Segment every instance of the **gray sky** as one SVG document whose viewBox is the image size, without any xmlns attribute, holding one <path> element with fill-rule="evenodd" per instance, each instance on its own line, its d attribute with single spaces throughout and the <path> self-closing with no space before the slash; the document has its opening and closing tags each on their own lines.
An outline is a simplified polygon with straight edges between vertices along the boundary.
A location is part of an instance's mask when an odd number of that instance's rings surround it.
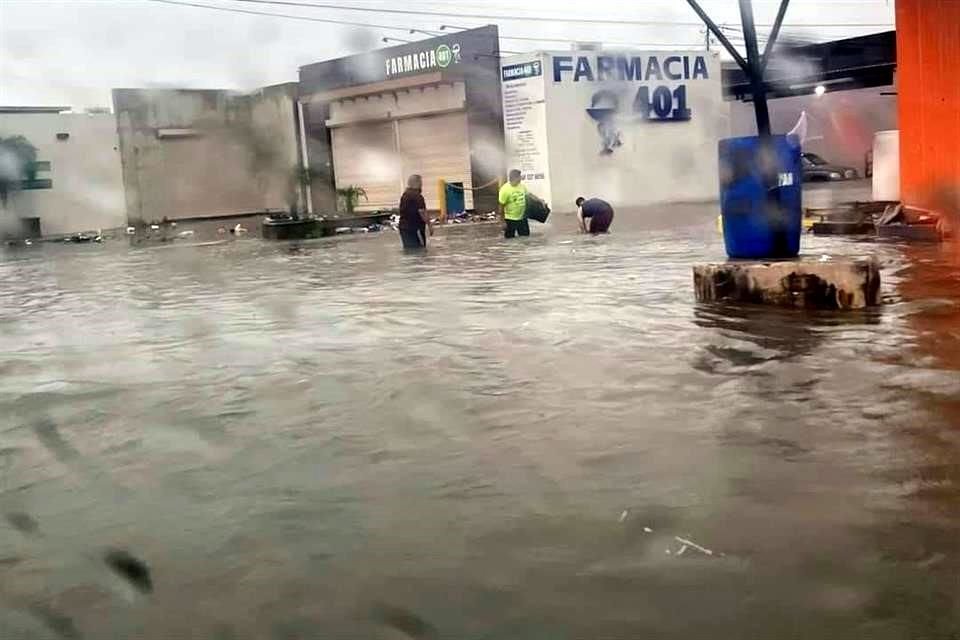
<svg viewBox="0 0 960 640">
<path fill-rule="evenodd" d="M 455 17 L 457 13 L 544 16 L 555 18 L 654 20 L 692 23 L 697 19 L 684 0 L 592 0 L 588 3 L 553 0 L 530 0 L 520 3 L 497 0 L 312 0 L 323 4 L 370 9 L 409 9 L 451 13 L 450 17 L 409 15 L 258 4 L 228 0 L 181 0 L 198 4 L 266 13 L 277 13 L 395 27 L 399 30 L 340 25 L 161 4 L 147 0 L 0 0 L 0 105 L 62 104 L 77 107 L 110 106 L 110 87 L 169 87 L 249 89 L 296 79 L 298 66 L 384 46 L 382 38 L 422 39 L 428 36 L 408 33 L 409 27 L 435 31 L 443 24 L 467 27 L 496 22 L 503 36 L 548 37 L 582 41 L 634 43 L 651 49 L 653 44 L 700 46 L 704 38 L 698 26 L 635 25 L 539 22 Z M 783 34 L 794 38 L 819 41 L 891 29 L 894 21 L 894 0 L 792 0 Z M 740 25 L 736 0 L 702 0 L 701 4 L 721 23 Z M 502 39 L 501 46 L 504 50 L 570 49 L 570 42 L 533 42 Z M 757 23 L 772 23 L 778 7 L 777 0 L 754 0 Z M 829 23 L 891 26 L 802 27 Z"/>
</svg>

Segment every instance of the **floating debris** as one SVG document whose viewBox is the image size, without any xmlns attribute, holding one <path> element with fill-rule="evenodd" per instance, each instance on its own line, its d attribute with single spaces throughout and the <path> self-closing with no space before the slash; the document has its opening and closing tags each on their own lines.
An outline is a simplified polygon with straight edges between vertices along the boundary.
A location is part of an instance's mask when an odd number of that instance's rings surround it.
<svg viewBox="0 0 960 640">
<path fill-rule="evenodd" d="M 653 529 L 645 526 L 643 529 L 645 533 L 653 533 Z"/>
<path fill-rule="evenodd" d="M 48 418 L 43 418 L 33 425 L 33 430 L 42 444 L 60 461 L 66 463 L 70 462 L 80 457 L 79 453 L 60 433 L 55 423 Z"/>
<path fill-rule="evenodd" d="M 713 551 L 697 544 L 689 540 L 682 538 L 678 536 L 675 536 L 675 540 L 676 540 L 682 544 L 693 548 L 707 555 L 713 556 Z"/>
<path fill-rule="evenodd" d="M 405 609 L 385 604 L 379 604 L 374 607 L 373 618 L 379 622 L 402 633 L 407 637 L 418 640 L 437 638 L 437 633 L 435 628 L 416 614 Z"/>
<path fill-rule="evenodd" d="M 621 514 L 619 520 L 620 523 L 624 523 L 627 518 L 629 514 L 629 510 L 624 510 Z"/>
<path fill-rule="evenodd" d="M 687 545 L 683 545 L 677 552 L 675 555 L 680 556 L 684 554 L 688 548 L 688 546 Z"/>
<path fill-rule="evenodd" d="M 36 520 L 31 516 L 24 512 L 11 512 L 4 515 L 9 524 L 22 533 L 27 534 L 34 534 L 39 532 L 39 526 Z"/>
<path fill-rule="evenodd" d="M 82 637 L 71 618 L 67 616 L 42 605 L 34 605 L 30 610 L 33 616 L 44 624 L 48 628 L 62 638 L 70 640 L 78 639 Z"/>
<path fill-rule="evenodd" d="M 149 568 L 145 563 L 124 550 L 113 549 L 105 553 L 104 560 L 111 569 L 142 593 L 149 593 L 154 590 Z"/>
</svg>

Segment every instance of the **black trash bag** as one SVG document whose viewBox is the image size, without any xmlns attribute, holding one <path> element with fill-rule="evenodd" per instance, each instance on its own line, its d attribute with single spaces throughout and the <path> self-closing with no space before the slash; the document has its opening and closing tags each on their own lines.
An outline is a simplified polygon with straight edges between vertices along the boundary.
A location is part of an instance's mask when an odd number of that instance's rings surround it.
<svg viewBox="0 0 960 640">
<path fill-rule="evenodd" d="M 543 200 L 532 194 L 528 193 L 526 199 L 525 215 L 529 219 L 542 223 L 546 222 L 551 211 L 550 207 Z"/>
</svg>

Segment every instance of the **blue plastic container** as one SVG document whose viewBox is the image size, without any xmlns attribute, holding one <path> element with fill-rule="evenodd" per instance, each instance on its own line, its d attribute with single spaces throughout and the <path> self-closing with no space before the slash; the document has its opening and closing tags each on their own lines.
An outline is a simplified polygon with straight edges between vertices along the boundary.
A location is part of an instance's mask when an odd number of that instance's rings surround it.
<svg viewBox="0 0 960 640">
<path fill-rule="evenodd" d="M 719 144 L 721 208 L 725 246 L 729 257 L 740 259 L 783 259 L 795 257 L 799 252 L 802 229 L 802 192 L 801 147 L 796 137 L 771 136 L 769 149 L 764 151 L 759 137 L 744 137 L 721 140 Z"/>
<path fill-rule="evenodd" d="M 447 182 L 445 185 L 445 192 L 447 215 L 449 217 L 457 217 L 465 214 L 465 196 L 463 182 Z"/>
</svg>

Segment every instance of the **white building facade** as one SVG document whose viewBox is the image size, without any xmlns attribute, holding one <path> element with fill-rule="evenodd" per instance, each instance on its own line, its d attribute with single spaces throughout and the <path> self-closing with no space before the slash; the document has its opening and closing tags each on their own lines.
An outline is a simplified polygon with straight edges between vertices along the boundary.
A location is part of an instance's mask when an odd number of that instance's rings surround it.
<svg viewBox="0 0 960 640">
<path fill-rule="evenodd" d="M 729 107 L 723 100 L 720 62 L 717 54 L 704 51 L 615 52 L 614 50 L 527 53 L 503 59 L 501 67 L 507 167 L 520 169 L 530 190 L 548 201 L 556 211 L 572 211 L 577 196 L 605 198 L 616 206 L 625 207 L 656 203 L 708 201 L 718 198 L 718 141 L 730 134 Z"/>
<path fill-rule="evenodd" d="M 0 215 L 15 216 L 28 222 L 27 227 L 34 230 L 34 235 L 54 236 L 126 227 L 127 221 L 116 120 L 110 112 L 81 113 L 59 112 L 55 108 L 0 108 L 0 137 L 22 136 L 37 149 L 36 180 L 13 194 L 7 207 Z"/>
</svg>

